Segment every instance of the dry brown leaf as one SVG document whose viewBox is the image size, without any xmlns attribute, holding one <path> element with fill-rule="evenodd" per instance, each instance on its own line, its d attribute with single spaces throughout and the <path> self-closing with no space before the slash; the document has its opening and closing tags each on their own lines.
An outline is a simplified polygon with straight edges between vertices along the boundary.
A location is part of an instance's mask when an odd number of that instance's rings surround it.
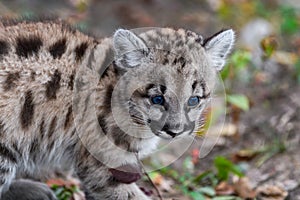
<svg viewBox="0 0 300 200">
<path fill-rule="evenodd" d="M 219 195 L 231 195 L 235 193 L 234 187 L 226 182 L 224 181 L 221 182 L 221 183 L 216 186 L 215 191 L 216 189 L 216 194 Z"/>
<path fill-rule="evenodd" d="M 239 197 L 243 198 L 244 199 L 254 199 L 256 196 L 256 192 L 251 188 L 249 180 L 247 177 L 241 177 L 243 178 L 239 178 L 238 181 L 235 182 L 233 186 L 235 190 Z"/>
<path fill-rule="evenodd" d="M 288 52 L 280 51 L 276 51 L 278 52 L 275 52 L 272 58 L 278 63 L 284 65 L 284 66 L 289 65 L 293 65 L 297 62 L 298 58 L 297 54 Z"/>
<path fill-rule="evenodd" d="M 50 187 L 54 185 L 61 186 L 65 186 L 66 185 L 66 181 L 62 179 L 58 178 L 54 179 L 50 179 L 45 183 Z"/>
<path fill-rule="evenodd" d="M 274 185 L 262 185 L 264 186 L 259 186 L 256 190 L 256 192 L 261 200 L 284 200 L 288 196 L 288 192 L 281 187 Z"/>
<path fill-rule="evenodd" d="M 221 133 L 221 136 L 232 136 L 236 134 L 238 130 L 238 129 L 236 125 L 231 123 L 227 123 L 229 124 L 224 124 L 223 129 Z"/>
<path fill-rule="evenodd" d="M 258 153 L 256 150 L 250 149 L 243 149 L 237 152 L 232 155 L 232 161 L 235 163 L 242 161 L 248 161 L 254 158 Z"/>
</svg>

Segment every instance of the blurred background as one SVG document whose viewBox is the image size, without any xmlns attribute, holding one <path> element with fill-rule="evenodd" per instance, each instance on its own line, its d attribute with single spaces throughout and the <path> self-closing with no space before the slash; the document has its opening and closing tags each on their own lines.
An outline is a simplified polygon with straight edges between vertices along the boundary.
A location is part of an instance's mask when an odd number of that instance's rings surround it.
<svg viewBox="0 0 300 200">
<path fill-rule="evenodd" d="M 225 83 L 226 99 L 226 120 L 216 145 L 209 155 L 199 160 L 199 145 L 205 131 L 197 133 L 199 136 L 183 156 L 171 165 L 148 174 L 152 181 L 166 199 L 192 199 L 196 200 L 209 199 L 219 200 L 242 199 L 300 199 L 300 133 L 300 0 L 266 0 L 262 1 L 234 0 L 161 0 L 63 0 L 59 1 L 51 0 L 46 1 L 36 0 L 0 0 L 0 16 L 18 17 L 23 16 L 56 15 L 81 29 L 98 37 L 110 36 L 117 28 L 164 27 L 185 28 L 201 34 L 207 37 L 224 28 L 232 28 L 236 31 L 237 43 L 233 52 L 228 59 L 228 63 L 220 75 Z M 148 180 L 145 178 L 139 183 L 147 194 L 154 197 L 158 195 Z M 73 190 L 65 189 L 57 192 L 61 199 L 69 199 Z M 163 156 L 155 161 L 150 159 L 147 164 L 154 165 L 164 160 L 173 159 L 171 155 Z M 215 126 L 214 121 L 208 120 Z M 55 185 L 54 189 L 60 188 Z"/>
</svg>

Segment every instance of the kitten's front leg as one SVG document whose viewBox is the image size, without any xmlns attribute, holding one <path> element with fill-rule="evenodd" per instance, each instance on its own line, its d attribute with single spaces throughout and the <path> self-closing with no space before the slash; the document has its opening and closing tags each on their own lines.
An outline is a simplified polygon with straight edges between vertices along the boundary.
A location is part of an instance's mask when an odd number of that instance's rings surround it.
<svg viewBox="0 0 300 200">
<path fill-rule="evenodd" d="M 104 165 L 89 154 L 86 154 L 85 158 L 86 160 L 78 162 L 76 168 L 76 172 L 82 183 L 88 192 L 86 192 L 87 196 L 88 196 L 87 200 L 147 200 L 151 199 L 143 193 L 137 186 L 134 182 L 135 180 L 134 173 L 132 178 L 127 174 L 115 169 L 113 170 Z M 132 184 L 125 184 L 130 183 Z"/>
</svg>

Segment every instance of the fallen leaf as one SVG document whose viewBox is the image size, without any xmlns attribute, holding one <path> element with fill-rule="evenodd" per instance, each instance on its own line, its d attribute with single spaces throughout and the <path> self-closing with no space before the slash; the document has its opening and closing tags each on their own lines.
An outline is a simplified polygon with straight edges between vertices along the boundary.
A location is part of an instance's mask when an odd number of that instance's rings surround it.
<svg viewBox="0 0 300 200">
<path fill-rule="evenodd" d="M 288 65 L 293 65 L 297 62 L 298 58 L 297 54 L 288 52 L 281 51 L 277 51 L 277 53 L 276 51 L 272 57 L 276 62 L 285 66 Z"/>
<path fill-rule="evenodd" d="M 232 157 L 233 162 L 236 163 L 242 161 L 249 161 L 255 157 L 259 152 L 257 150 L 249 149 L 243 149 L 233 154 Z"/>
<path fill-rule="evenodd" d="M 226 182 L 224 181 L 221 182 L 221 183 L 216 186 L 215 190 L 217 195 L 230 195 L 235 193 L 234 187 Z"/>
<path fill-rule="evenodd" d="M 273 35 L 266 37 L 265 38 L 261 40 L 260 45 L 262 49 L 263 50 L 265 55 L 264 55 L 266 58 L 270 58 L 277 49 L 278 47 L 278 43 L 277 38 Z"/>
<path fill-rule="evenodd" d="M 161 185 L 164 180 L 163 176 L 159 173 L 157 172 L 153 172 L 149 173 L 149 175 L 152 181 L 155 185 Z"/>
<path fill-rule="evenodd" d="M 254 199 L 256 196 L 256 192 L 251 188 L 249 180 L 247 177 L 241 177 L 243 178 L 239 178 L 233 185 L 234 188 L 236 193 L 238 194 L 238 196 L 244 199 Z"/>
<path fill-rule="evenodd" d="M 66 184 L 65 180 L 58 178 L 56 179 L 50 179 L 45 183 L 50 187 L 54 185 L 59 186 L 65 186 Z"/>
<path fill-rule="evenodd" d="M 232 123 L 226 123 L 228 124 L 224 124 L 223 129 L 220 134 L 220 136 L 226 136 L 228 137 L 233 136 L 237 133 L 238 129 L 236 125 Z"/>
<path fill-rule="evenodd" d="M 283 200 L 288 196 L 288 192 L 281 187 L 274 185 L 262 185 L 264 186 L 259 186 L 256 190 L 256 192 L 261 200 Z"/>
</svg>

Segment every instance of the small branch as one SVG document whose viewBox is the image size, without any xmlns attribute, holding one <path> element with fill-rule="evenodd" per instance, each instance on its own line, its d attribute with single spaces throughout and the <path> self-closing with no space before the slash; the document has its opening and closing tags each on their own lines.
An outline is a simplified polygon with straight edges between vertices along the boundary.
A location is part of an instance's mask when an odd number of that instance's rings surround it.
<svg viewBox="0 0 300 200">
<path fill-rule="evenodd" d="M 150 177 L 146 171 L 146 170 L 141 162 L 138 157 L 138 154 L 137 153 L 135 154 L 139 165 L 143 171 L 143 173 L 144 173 L 151 184 L 152 186 L 155 190 L 158 196 L 159 200 L 163 200 L 163 199 L 161 195 L 159 190 L 153 182 Z"/>
</svg>

